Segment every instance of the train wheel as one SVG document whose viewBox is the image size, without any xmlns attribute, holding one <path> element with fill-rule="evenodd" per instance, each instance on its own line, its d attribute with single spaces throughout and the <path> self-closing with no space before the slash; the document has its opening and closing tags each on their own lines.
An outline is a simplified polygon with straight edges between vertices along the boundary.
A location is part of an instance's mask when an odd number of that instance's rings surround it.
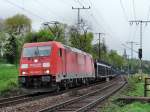
<svg viewBox="0 0 150 112">
<path fill-rule="evenodd" d="M 89 80 L 87 78 L 86 80 L 86 86 L 90 85 L 89 84 Z"/>
<path fill-rule="evenodd" d="M 66 82 L 64 86 L 65 90 L 68 90 L 69 88 L 69 84 L 67 83 Z"/>
<path fill-rule="evenodd" d="M 57 84 L 56 89 L 57 94 L 59 92 L 60 92 L 61 89 L 59 84 Z"/>
</svg>

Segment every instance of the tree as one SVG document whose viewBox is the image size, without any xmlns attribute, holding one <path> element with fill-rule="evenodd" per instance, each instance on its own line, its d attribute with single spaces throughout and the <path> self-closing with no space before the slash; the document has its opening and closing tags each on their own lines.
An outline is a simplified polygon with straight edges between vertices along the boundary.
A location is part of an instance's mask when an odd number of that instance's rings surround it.
<svg viewBox="0 0 150 112">
<path fill-rule="evenodd" d="M 2 58 L 3 57 L 5 48 L 4 47 L 7 41 L 7 36 L 4 32 L 0 32 L 0 57 Z"/>
<path fill-rule="evenodd" d="M 28 33 L 25 37 L 25 43 L 39 42 L 52 41 L 54 38 L 52 34 L 47 30 L 45 29 L 43 29 L 38 32 L 32 32 Z"/>
<path fill-rule="evenodd" d="M 3 19 L 0 19 L 0 32 L 3 32 L 5 28 L 4 21 Z"/>
<path fill-rule="evenodd" d="M 5 28 L 4 24 L 4 20 L 0 19 L 0 57 L 3 57 L 4 51 L 4 45 L 6 41 L 6 36 L 4 32 L 4 28 Z"/>
<path fill-rule="evenodd" d="M 17 40 L 15 36 L 13 35 L 11 35 L 8 39 L 6 44 L 5 45 L 5 56 L 8 62 L 12 64 L 17 64 L 17 60 L 18 56 L 17 53 L 18 55 L 18 49 L 17 51 L 18 47 Z"/>
<path fill-rule="evenodd" d="M 16 35 L 22 35 L 26 33 L 31 31 L 31 20 L 27 17 L 26 16 L 21 14 L 18 14 L 14 16 L 6 19 L 5 22 L 6 30 L 9 34 L 13 34 L 12 33 Z"/>
<path fill-rule="evenodd" d="M 50 26 L 46 27 L 48 26 L 45 27 L 45 26 L 37 32 L 31 32 L 26 35 L 25 42 L 39 42 L 54 41 L 58 41 L 64 43 L 65 43 L 66 39 L 65 41 L 65 35 L 66 25 L 62 24 L 59 24 L 56 29 L 56 26 Z"/>
<path fill-rule="evenodd" d="M 124 65 L 125 61 L 123 57 L 117 54 L 117 52 L 113 50 L 111 50 L 109 54 L 109 63 L 110 63 L 115 66 L 119 68 L 120 68 Z"/>
<path fill-rule="evenodd" d="M 108 60 L 108 55 L 107 54 L 108 50 L 107 52 L 107 47 L 105 43 L 106 42 L 102 42 L 101 44 L 100 42 L 100 47 L 101 53 L 100 51 L 101 55 L 100 53 L 101 57 L 101 60 L 105 61 Z M 98 59 L 99 58 L 98 54 L 99 56 L 99 43 L 97 43 L 92 46 L 92 51 L 94 58 Z"/>
<path fill-rule="evenodd" d="M 85 30 L 83 34 L 79 33 L 79 32 L 76 27 L 72 26 L 70 29 L 69 33 L 70 35 L 70 40 L 69 38 L 70 44 L 71 46 L 79 49 L 86 52 L 91 53 L 92 52 L 92 48 L 93 34 L 92 32 L 87 32 L 87 30 Z"/>
<path fill-rule="evenodd" d="M 13 63 L 15 63 L 17 60 L 19 56 L 19 52 L 21 51 L 21 48 L 23 44 L 24 40 L 24 38 L 23 38 L 25 34 L 31 31 L 31 20 L 27 17 L 24 15 L 18 14 L 14 16 L 6 19 L 4 22 L 5 26 L 5 32 L 8 36 L 9 35 L 7 39 L 7 43 L 4 45 L 5 51 L 5 56 L 8 62 Z"/>
</svg>

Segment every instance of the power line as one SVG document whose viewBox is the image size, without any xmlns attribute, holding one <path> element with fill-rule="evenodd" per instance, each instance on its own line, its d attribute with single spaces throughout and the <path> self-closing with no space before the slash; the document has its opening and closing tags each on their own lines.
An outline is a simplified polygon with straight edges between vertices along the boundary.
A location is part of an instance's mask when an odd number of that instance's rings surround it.
<svg viewBox="0 0 150 112">
<path fill-rule="evenodd" d="M 76 8 L 72 7 L 73 10 L 77 10 L 78 12 L 77 19 L 78 17 L 77 21 L 78 19 L 77 26 L 79 31 L 80 27 L 80 21 L 81 23 L 80 16 L 80 10 L 85 10 L 90 9 L 90 6 L 86 8 L 87 7 L 82 6 L 84 7 L 82 7 L 78 8 L 80 7 Z"/>
<path fill-rule="evenodd" d="M 131 51 L 131 48 L 124 44 L 120 44 L 122 45 L 126 48 L 130 49 Z M 133 49 L 133 52 L 137 53 L 139 52 Z"/>
<path fill-rule="evenodd" d="M 120 4 L 124 15 L 126 21 L 128 21 L 128 17 L 126 13 L 125 8 L 124 8 L 122 0 L 120 0 Z"/>
<path fill-rule="evenodd" d="M 126 43 L 131 45 L 131 61 L 133 58 L 133 48 L 134 44 L 137 45 L 138 45 L 138 43 L 133 41 L 129 41 Z"/>
<path fill-rule="evenodd" d="M 19 8 L 20 9 L 24 9 L 22 10 L 32 15 L 41 19 L 42 20 L 46 20 L 46 19 L 34 13 L 29 10 L 25 9 L 25 8 L 18 5 L 8 0 L 2 0 L 10 4 L 15 7 Z"/>
<path fill-rule="evenodd" d="M 73 0 L 79 4 L 79 5 L 84 6 L 80 1 L 81 0 Z"/>
<path fill-rule="evenodd" d="M 144 22 L 145 24 L 150 23 L 150 21 L 137 20 L 133 20 L 128 22 L 130 22 L 130 26 L 131 25 L 134 23 L 138 24 L 136 25 L 140 24 L 140 47 L 142 50 L 142 32 L 143 28 L 142 30 L 143 26 L 142 28 Z"/>
<path fill-rule="evenodd" d="M 82 0 L 82 2 L 86 5 L 90 5 L 92 8 L 92 4 L 84 1 L 88 1 L 86 0 Z"/>
<path fill-rule="evenodd" d="M 43 2 L 41 2 L 40 0 L 36 0 L 35 2 L 37 3 L 37 5 L 39 5 L 40 7 L 43 6 L 45 8 L 46 8 L 45 11 L 47 11 L 48 14 L 49 14 L 49 16 L 51 16 L 51 14 L 54 15 L 56 17 L 62 18 L 64 20 L 65 20 L 64 17 L 60 15 L 56 15 L 56 13 L 52 11 L 52 9 L 50 9 L 50 7 L 48 5 L 45 4 L 43 4 Z M 47 9 L 47 10 L 46 10 Z"/>
<path fill-rule="evenodd" d="M 149 20 L 150 14 L 150 5 L 149 7 L 147 17 L 147 22 Z"/>
<path fill-rule="evenodd" d="M 134 19 L 136 20 L 136 13 L 135 6 L 135 2 L 136 1 L 132 0 L 133 10 Z"/>
<path fill-rule="evenodd" d="M 144 24 L 150 23 L 150 21 L 136 20 L 131 20 L 133 21 L 129 21 L 131 25 L 134 23 L 138 24 L 136 25 L 140 24 L 140 43 L 139 54 L 140 64 L 141 74 L 142 76 L 142 34 L 143 28 L 142 27 L 144 23 L 146 23 Z"/>
<path fill-rule="evenodd" d="M 90 5 L 92 6 L 92 4 L 91 0 L 89 0 Z"/>
<path fill-rule="evenodd" d="M 100 24 L 100 23 L 94 15 L 92 12 L 91 17 L 93 17 L 92 21 L 94 19 L 96 24 L 99 24 L 96 26 L 101 26 L 101 28 L 102 28 L 104 32 L 106 32 L 105 27 L 104 29 L 103 25 Z"/>
<path fill-rule="evenodd" d="M 100 50 L 101 46 L 101 35 L 104 35 L 106 33 L 94 33 L 98 35 L 99 35 L 99 61 L 101 58 L 101 48 Z"/>
<path fill-rule="evenodd" d="M 101 21 L 104 21 L 100 23 L 97 19 L 97 24 L 99 24 L 101 26 L 105 33 L 107 33 L 107 35 L 108 35 L 112 38 L 113 38 L 113 34 L 109 28 L 109 27 L 105 21 L 105 20 L 99 10 L 97 10 L 96 6 L 93 6 L 92 11 L 94 9 L 98 12 L 96 13 L 100 16 L 99 20 L 101 17 Z M 117 42 L 118 40 L 120 44 L 121 43 L 122 43 L 120 39 L 118 37 L 117 39 L 115 38 Z M 105 23 L 105 25 L 101 25 L 101 23 Z M 102 26 L 108 27 L 105 29 L 104 27 Z M 109 30 L 110 31 L 106 31 L 106 29 Z M 97 18 L 93 16 L 95 19 Z M 116 37 L 118 36 L 114 36 Z M 93 5 L 94 5 L 94 4 L 93 3 Z M 92 15 L 93 15 L 93 14 L 92 13 Z"/>
</svg>

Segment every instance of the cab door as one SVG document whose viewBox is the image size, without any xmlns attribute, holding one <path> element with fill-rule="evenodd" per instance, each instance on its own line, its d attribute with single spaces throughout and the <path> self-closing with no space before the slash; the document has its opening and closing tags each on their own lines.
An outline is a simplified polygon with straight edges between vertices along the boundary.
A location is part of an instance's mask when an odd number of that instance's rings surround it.
<svg viewBox="0 0 150 112">
<path fill-rule="evenodd" d="M 63 75 L 66 75 L 66 66 L 67 60 L 66 58 L 67 54 L 66 56 L 66 51 L 65 48 L 62 52 L 62 63 Z"/>
</svg>

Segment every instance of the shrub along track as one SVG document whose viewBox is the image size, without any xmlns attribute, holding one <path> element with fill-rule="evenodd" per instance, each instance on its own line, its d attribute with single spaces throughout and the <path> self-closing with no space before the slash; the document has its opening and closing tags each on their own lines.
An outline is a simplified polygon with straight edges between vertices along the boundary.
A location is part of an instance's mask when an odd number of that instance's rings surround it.
<svg viewBox="0 0 150 112">
<path fill-rule="evenodd" d="M 19 96 L 15 101 L 6 100 L 11 103 L 7 104 L 7 102 L 5 106 L 9 106 L 10 107 L 4 107 L 0 109 L 0 111 L 5 111 L 9 112 L 14 111 L 22 111 L 26 112 L 35 111 L 43 111 L 49 107 L 50 105 L 51 107 L 55 105 L 55 106 L 60 104 L 60 102 L 64 103 L 65 102 L 72 101 L 70 100 L 78 98 L 81 99 L 86 98 L 88 96 L 95 97 L 97 100 L 98 98 L 99 97 L 95 95 L 100 94 L 104 94 L 103 91 L 107 92 L 108 88 L 114 88 L 116 84 L 117 86 L 118 85 L 120 88 L 120 84 L 118 84 L 117 85 L 118 81 L 122 78 L 116 77 L 109 82 L 97 84 L 93 84 L 88 87 L 81 87 L 64 91 L 63 91 L 59 93 L 51 93 L 40 95 L 42 94 L 28 96 L 28 94 L 25 98 L 21 98 L 20 100 Z M 72 93 L 76 93 L 77 91 L 77 95 L 70 94 Z M 89 93 L 89 95 L 84 94 L 86 93 Z M 90 93 L 93 93 L 93 95 L 90 95 Z M 13 106 L 16 104 L 18 104 L 19 105 Z M 26 102 L 26 101 L 30 101 L 31 102 Z M 105 95 L 104 99 L 106 97 Z M 91 99 L 90 103 L 92 101 Z M 81 96 L 82 98 L 79 97 Z M 31 101 L 34 100 L 36 101 Z M 110 91 L 112 91 L 111 89 Z M 21 103 L 19 104 L 17 103 Z M 70 104 L 69 102 L 68 104 Z M 12 106 L 10 106 L 11 104 Z M 106 93 L 105 94 L 106 96 Z M 23 100 L 24 99 L 26 100 Z M 3 102 L 4 104 L 4 101 Z"/>
</svg>

